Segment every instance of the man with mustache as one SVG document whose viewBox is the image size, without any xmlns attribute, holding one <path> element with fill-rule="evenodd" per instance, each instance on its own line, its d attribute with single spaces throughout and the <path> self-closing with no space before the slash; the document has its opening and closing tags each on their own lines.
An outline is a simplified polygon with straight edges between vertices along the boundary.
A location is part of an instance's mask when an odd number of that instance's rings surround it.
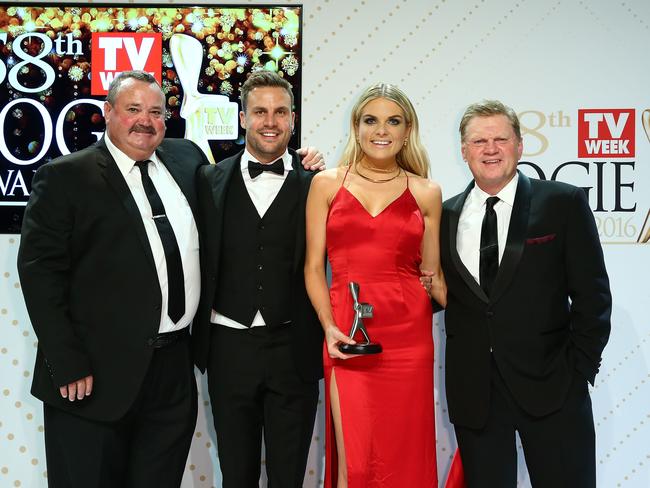
<svg viewBox="0 0 650 488">
<path fill-rule="evenodd" d="M 246 148 L 238 154 L 215 165 L 200 168 L 198 178 L 199 206 L 203 220 L 201 245 L 203 268 L 201 303 L 193 336 L 196 363 L 203 372 L 206 368 L 224 488 L 255 488 L 259 486 L 262 433 L 266 448 L 266 470 L 270 487 L 302 487 L 318 399 L 318 381 L 322 376 L 322 330 L 305 290 L 303 270 L 305 249 L 305 202 L 313 173 L 304 171 L 295 152 L 287 148 L 294 126 L 293 97 L 290 84 L 275 73 L 262 71 L 252 74 L 242 86 L 240 121 L 246 132 Z"/>
<path fill-rule="evenodd" d="M 34 176 L 31 195 L 24 217 L 18 267 L 27 308 L 39 342 L 31 392 L 44 402 L 45 441 L 49 485 L 70 487 L 101 486 L 114 487 L 137 486 L 179 487 L 196 420 L 197 396 L 190 350 L 189 327 L 196 312 L 200 291 L 198 234 L 196 220 L 195 172 L 207 159 L 194 143 L 181 139 L 165 139 L 165 97 L 153 76 L 143 72 L 123 72 L 110 85 L 104 108 L 106 131 L 102 139 L 90 147 L 43 165 Z"/>
<path fill-rule="evenodd" d="M 179 487 L 196 423 L 197 399 L 189 332 L 199 301 L 200 289 L 198 221 L 195 181 L 197 168 L 209 162 L 195 143 L 182 139 L 165 139 L 165 97 L 154 77 L 143 71 L 130 71 L 119 74 L 110 85 L 104 108 L 106 133 L 95 145 L 43 165 L 35 174 L 23 224 L 18 265 L 24 297 L 39 342 L 31 392 L 44 402 L 45 443 L 49 486 L 74 487 Z"/>
</svg>

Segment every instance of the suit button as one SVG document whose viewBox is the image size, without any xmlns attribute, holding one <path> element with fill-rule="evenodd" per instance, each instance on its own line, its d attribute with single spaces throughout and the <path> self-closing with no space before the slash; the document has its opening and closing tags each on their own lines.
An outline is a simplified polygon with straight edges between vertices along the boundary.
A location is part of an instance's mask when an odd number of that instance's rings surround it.
<svg viewBox="0 0 650 488">
<path fill-rule="evenodd" d="M 262 264 L 258 264 L 257 266 L 257 270 L 261 271 L 262 269 L 263 271 L 263 266 Z"/>
<path fill-rule="evenodd" d="M 265 229 L 265 225 L 262 223 L 260 223 L 258 227 L 260 230 L 264 230 Z"/>
<path fill-rule="evenodd" d="M 259 251 L 263 251 L 264 250 L 264 246 L 263 245 L 259 245 L 258 248 Z"/>
<path fill-rule="evenodd" d="M 262 284 L 258 284 L 257 289 L 259 290 L 257 291 L 262 291 L 263 289 L 263 288 Z"/>
<path fill-rule="evenodd" d="M 486 317 L 491 318 L 494 316 L 494 312 L 492 311 L 487 311 L 486 313 Z"/>
</svg>

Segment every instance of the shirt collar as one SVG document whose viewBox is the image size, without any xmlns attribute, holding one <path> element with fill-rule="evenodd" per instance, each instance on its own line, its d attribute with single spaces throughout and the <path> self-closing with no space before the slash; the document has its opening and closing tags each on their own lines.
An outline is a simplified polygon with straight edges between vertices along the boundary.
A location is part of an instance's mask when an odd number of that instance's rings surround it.
<svg viewBox="0 0 650 488">
<path fill-rule="evenodd" d="M 243 172 L 248 170 L 248 161 L 260 162 L 246 149 L 245 149 L 240 161 L 240 166 Z M 287 148 L 281 157 L 283 161 L 285 171 L 290 171 L 293 169 L 292 164 L 292 158 Z"/>
<path fill-rule="evenodd" d="M 123 176 L 126 177 L 135 165 L 135 161 L 114 145 L 110 139 L 107 132 L 104 135 L 104 141 L 110 154 L 113 158 Z M 148 158 L 156 165 L 160 164 L 155 152 Z"/>
<path fill-rule="evenodd" d="M 495 195 L 502 201 L 512 207 L 514 203 L 519 176 L 519 172 L 516 172 L 514 177 Z M 475 184 L 470 193 L 470 198 L 480 206 L 484 205 L 488 197 L 493 196 L 482 190 L 479 186 Z"/>
</svg>

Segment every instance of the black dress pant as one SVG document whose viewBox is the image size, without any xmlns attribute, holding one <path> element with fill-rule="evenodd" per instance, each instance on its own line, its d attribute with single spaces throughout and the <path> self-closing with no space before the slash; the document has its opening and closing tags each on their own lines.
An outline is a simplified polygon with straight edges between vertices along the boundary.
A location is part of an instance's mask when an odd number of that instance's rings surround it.
<svg viewBox="0 0 650 488">
<path fill-rule="evenodd" d="M 517 405 L 493 362 L 490 409 L 486 426 L 482 429 L 471 429 L 459 426 L 454 426 L 468 488 L 515 488 L 517 483 L 517 455 L 515 441 L 515 431 L 519 432 L 530 479 L 533 488 L 596 488 L 595 435 L 591 402 L 586 380 L 576 373 L 563 407 L 557 412 L 538 418 L 530 416 Z"/>
<path fill-rule="evenodd" d="M 178 488 L 181 482 L 196 422 L 197 410 L 197 391 L 190 351 L 188 338 L 155 350 L 150 366 L 137 399 L 125 417 L 115 422 L 102 422 L 84 418 L 44 404 L 45 443 L 48 477 L 48 483 L 51 488 Z M 101 388 L 101 384 L 95 383 L 94 388 Z"/>
<path fill-rule="evenodd" d="M 208 365 L 208 384 L 217 438 L 217 446 L 224 488 L 259 488 L 262 434 L 266 450 L 266 470 L 269 488 L 294 488 L 302 487 L 314 423 L 318 397 L 318 382 L 303 382 L 298 374 L 292 352 L 290 325 L 257 327 L 241 330 L 213 324 Z"/>
</svg>

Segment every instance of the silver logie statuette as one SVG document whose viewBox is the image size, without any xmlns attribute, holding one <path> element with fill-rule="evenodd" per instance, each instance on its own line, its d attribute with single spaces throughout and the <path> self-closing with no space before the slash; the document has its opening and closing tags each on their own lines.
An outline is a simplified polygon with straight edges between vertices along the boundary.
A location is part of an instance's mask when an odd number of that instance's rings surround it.
<svg viewBox="0 0 650 488">
<path fill-rule="evenodd" d="M 359 330 L 364 337 L 365 342 L 354 344 L 339 344 L 338 348 L 342 352 L 348 354 L 374 354 L 382 352 L 382 348 L 380 344 L 371 342 L 368 334 L 363 322 L 362 318 L 372 318 L 373 314 L 373 306 L 368 303 L 363 303 L 359 302 L 359 291 L 360 287 L 358 283 L 350 282 L 349 287 L 353 300 L 354 319 L 349 334 L 349 338 L 353 338 Z"/>
</svg>

